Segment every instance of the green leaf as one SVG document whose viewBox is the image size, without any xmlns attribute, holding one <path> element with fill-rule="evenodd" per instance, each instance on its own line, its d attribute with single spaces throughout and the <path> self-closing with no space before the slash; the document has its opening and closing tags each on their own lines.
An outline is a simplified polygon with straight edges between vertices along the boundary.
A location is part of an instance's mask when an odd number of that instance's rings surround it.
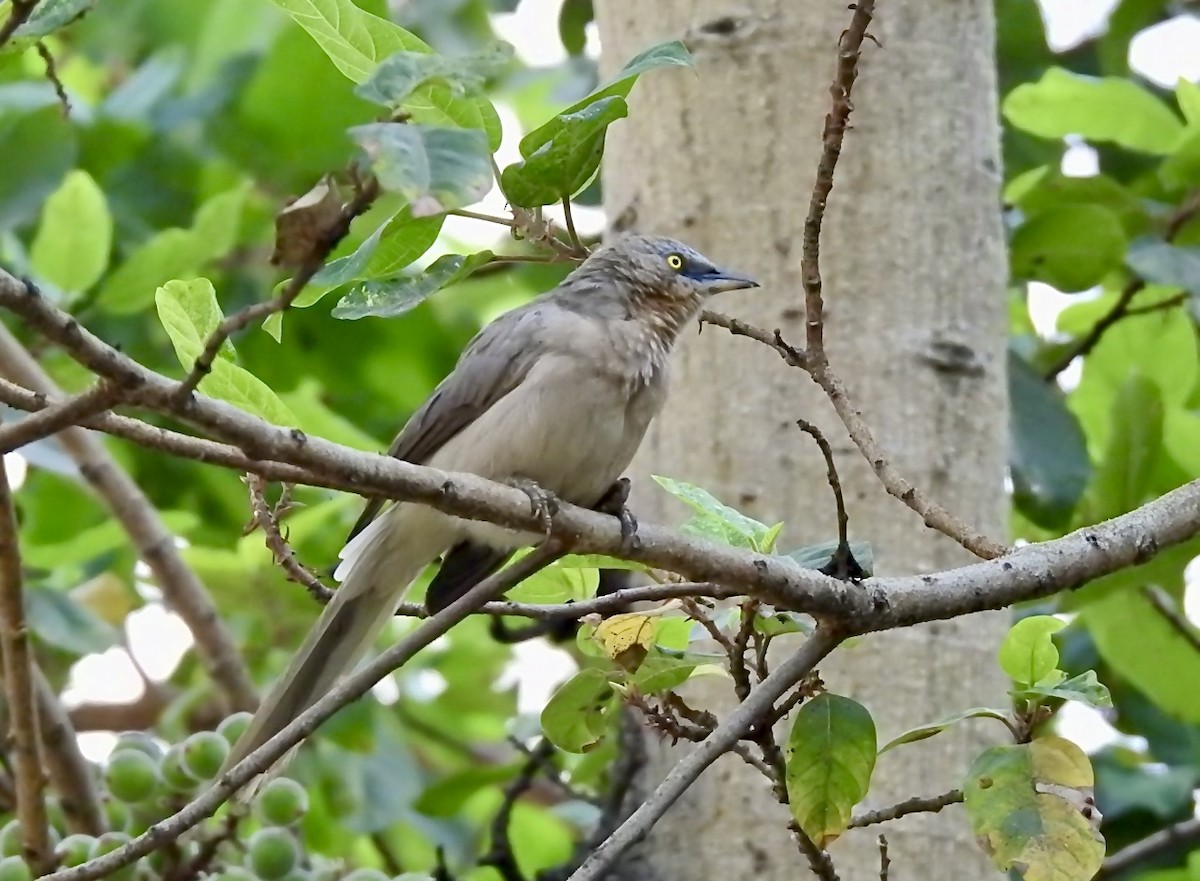
<svg viewBox="0 0 1200 881">
<path fill-rule="evenodd" d="M 1200 125 L 1200 86 L 1181 76 L 1177 81 L 1175 96 L 1181 112 L 1189 125 Z"/>
<path fill-rule="evenodd" d="M 199 278 L 188 281 L 172 280 L 158 289 L 155 299 L 159 317 L 175 349 L 177 357 L 185 368 L 190 369 L 203 350 L 207 339 L 215 332 L 223 317 L 213 286 L 208 279 Z M 231 361 L 235 356 L 232 343 L 226 339 L 217 355 Z"/>
<path fill-rule="evenodd" d="M 585 753 L 596 747 L 608 731 L 608 717 L 613 709 L 616 692 L 603 671 L 589 668 L 582 670 L 558 688 L 541 713 L 541 727 L 547 738 L 558 748 L 571 753 Z"/>
<path fill-rule="evenodd" d="M 68 174 L 59 188 L 47 200 L 43 208 L 41 222 L 31 247 L 30 257 L 33 267 L 39 275 L 65 291 L 76 293 L 85 291 L 98 280 L 108 263 L 113 233 L 113 221 L 103 192 L 87 172 L 77 169 Z"/>
<path fill-rule="evenodd" d="M 1006 674 L 1015 682 L 1023 686 L 1037 685 L 1057 670 L 1059 654 L 1050 636 L 1066 626 L 1064 621 L 1052 616 L 1036 615 L 1024 618 L 1014 624 L 1006 635 L 999 652 L 999 663 Z"/>
<path fill-rule="evenodd" d="M 1158 171 L 1159 178 L 1168 186 L 1183 189 L 1200 185 L 1200 125 L 1193 124 L 1175 151 L 1160 164 Z"/>
<path fill-rule="evenodd" d="M 369 13 L 350 0 L 271 0 L 274 4 L 290 14 L 297 23 L 307 31 L 343 74 L 355 83 L 363 83 L 383 60 L 397 52 L 431 53 L 430 47 L 416 36 L 387 19 Z M 433 125 L 451 124 L 468 128 L 482 129 L 492 150 L 499 148 L 501 137 L 499 118 L 490 102 L 481 96 L 457 96 L 445 83 L 431 82 L 416 89 L 403 103 L 415 122 Z"/>
<path fill-rule="evenodd" d="M 803 568 L 821 569 L 830 564 L 839 542 L 835 539 L 795 549 L 785 554 Z M 851 553 L 855 560 L 868 576 L 873 573 L 873 549 L 869 542 L 850 541 L 849 544 Z"/>
<path fill-rule="evenodd" d="M 953 713 L 938 720 L 909 729 L 891 740 L 878 750 L 880 755 L 900 745 L 920 741 L 934 736 L 959 722 L 974 718 L 989 718 L 1003 721 L 1007 720 L 1007 715 L 1003 710 L 985 707 L 975 707 Z"/>
<path fill-rule="evenodd" d="M 629 61 L 611 80 L 546 123 L 527 134 L 518 145 L 523 160 L 506 168 L 501 176 L 501 187 L 512 204 L 528 207 L 554 203 L 574 194 L 586 184 L 599 166 L 607 126 L 628 113 L 626 98 L 640 75 L 656 68 L 667 66 L 693 67 L 691 55 L 681 41 L 672 41 L 654 45 Z"/>
<path fill-rule="evenodd" d="M 60 185 L 63 175 L 69 172 L 76 160 L 78 135 L 71 122 L 65 119 L 59 106 L 47 106 L 26 114 L 0 114 L 0 156 L 5 157 L 0 164 L 0 229 L 6 229 L 18 223 L 24 223 L 37 215 L 47 197 Z"/>
<path fill-rule="evenodd" d="M 118 643 L 118 633 L 114 628 L 64 592 L 48 588 L 32 586 L 25 590 L 26 611 L 30 627 L 38 638 L 51 645 L 78 655 L 105 651 Z"/>
<path fill-rule="evenodd" d="M 13 37 L 21 39 L 40 39 L 60 29 L 88 11 L 95 5 L 96 0 L 41 0 L 34 8 L 28 19 L 14 32 Z"/>
<path fill-rule="evenodd" d="M 430 52 L 430 47 L 414 35 L 390 21 L 370 13 L 348 0 L 270 0 L 286 12 L 307 31 L 343 74 L 356 83 L 364 82 L 383 59 L 398 51 Z"/>
<path fill-rule="evenodd" d="M 1081 811 L 1093 790 L 1094 778 L 1088 758 L 1077 746 L 1059 737 L 1045 737 L 1026 744 L 989 748 L 974 761 L 963 787 L 965 807 L 976 838 L 997 868 L 1004 872 L 1018 867 L 1023 881 L 1089 881 L 1099 869 L 1105 854 L 1104 840 L 1091 826 Z"/>
<path fill-rule="evenodd" d="M 669 493 L 690 507 L 697 514 L 680 528 L 685 533 L 714 539 L 730 545 L 760 550 L 771 531 L 770 527 L 722 503 L 701 487 L 682 481 L 652 474 L 653 480 Z"/>
<path fill-rule="evenodd" d="M 488 79 L 495 76 L 511 64 L 514 56 L 513 46 L 497 40 L 480 51 L 469 55 L 452 57 L 421 51 L 398 51 L 386 57 L 356 89 L 356 94 L 372 102 L 395 109 L 402 107 L 407 99 L 420 87 L 434 83 L 445 85 L 456 97 L 481 93 Z"/>
<path fill-rule="evenodd" d="M 469 799 L 484 788 L 505 782 L 515 777 L 522 767 L 521 762 L 508 764 L 484 765 L 467 768 L 437 779 L 425 789 L 414 803 L 413 808 L 423 814 L 435 817 L 453 817 L 461 811 Z"/>
<path fill-rule="evenodd" d="M 383 188 L 401 194 L 410 202 L 413 215 L 419 217 L 442 213 L 478 201 L 490 190 L 493 178 L 488 142 L 485 133 L 475 129 L 455 129 L 396 123 L 373 123 L 350 129 L 350 135 L 363 149 L 369 158 L 371 167 Z"/>
<path fill-rule="evenodd" d="M 1028 217 L 1065 205 L 1086 204 L 1101 206 L 1115 213 L 1127 235 L 1137 235 L 1146 229 L 1148 221 L 1145 205 L 1132 190 L 1108 176 L 1099 174 L 1086 177 L 1071 176 L 1042 166 L 1011 182 L 1005 190 L 1005 198 L 1012 202 Z"/>
<path fill-rule="evenodd" d="M 1120 264 L 1126 248 L 1126 235 L 1119 219 L 1111 210 L 1095 204 L 1066 204 L 1035 215 L 1016 229 L 1011 239 L 1011 261 L 1013 275 L 1018 278 L 1043 281 L 1064 292 L 1080 291 L 1100 283 L 1106 275 Z"/>
<path fill-rule="evenodd" d="M 66 540 L 52 543 L 34 543 L 23 537 L 22 561 L 26 566 L 51 570 L 64 565 L 87 561 L 129 545 L 130 540 L 123 527 L 113 519 L 92 527 L 76 530 Z M 163 511 L 161 517 L 173 535 L 183 536 L 191 532 L 199 523 L 198 517 L 190 511 Z"/>
<path fill-rule="evenodd" d="M 1008 373 L 1010 405 L 1009 431 L 1010 443 L 1010 466 L 1014 489 L 1014 500 L 1023 514 L 1038 525 L 1052 529 L 1066 528 L 1092 474 L 1086 439 L 1076 417 L 1067 407 L 1063 393 L 1054 384 L 1046 382 L 1024 359 L 1010 352 Z"/>
<path fill-rule="evenodd" d="M 426 252 L 436 241 L 445 219 L 444 215 L 414 218 L 410 206 L 406 206 L 368 236 L 352 253 L 331 261 L 315 274 L 309 284 L 293 305 L 300 308 L 309 306 L 320 300 L 329 290 L 352 281 L 390 276 L 410 265 Z"/>
<path fill-rule="evenodd" d="M 792 725 L 786 756 L 786 784 L 792 814 L 799 825 L 819 847 L 824 848 L 848 828 L 852 809 L 867 793 L 876 758 L 876 732 L 874 722 L 865 707 L 849 698 L 824 693 L 801 705 Z"/>
<path fill-rule="evenodd" d="M 1045 138 L 1062 138 L 1074 133 L 1092 141 L 1114 143 L 1130 150 L 1157 155 L 1167 155 L 1175 148 L 1183 132 L 1183 125 L 1171 109 L 1151 92 L 1130 79 L 1119 77 L 1096 78 L 1083 76 L 1060 68 L 1049 68 L 1038 82 L 1019 85 L 1008 94 L 1002 105 L 1004 116 L 1017 128 Z"/>
<path fill-rule="evenodd" d="M 628 106 L 623 97 L 609 95 L 575 112 L 561 114 L 550 123 L 523 139 L 519 147 L 524 159 L 504 168 L 501 177 L 501 187 L 511 204 L 529 208 L 555 203 L 573 195 L 584 186 L 597 170 L 602 156 L 606 130 L 611 123 L 628 115 Z M 534 135 L 545 136 L 546 140 L 539 144 Z"/>
<path fill-rule="evenodd" d="M 201 278 L 188 281 L 173 281 L 159 288 L 154 297 L 159 317 L 172 342 L 181 365 L 190 371 L 211 331 L 223 319 L 211 281 Z M 211 371 L 199 383 L 199 391 L 281 426 L 297 426 L 297 420 L 270 387 L 244 369 L 232 362 L 233 347 L 226 341 L 213 363 Z"/>
<path fill-rule="evenodd" d="M 450 254 L 439 257 L 420 276 L 405 276 L 378 282 L 366 282 L 355 286 L 339 300 L 332 312 L 333 317 L 351 320 L 369 316 L 392 317 L 408 312 L 434 293 L 464 278 L 480 266 L 491 261 L 493 254 L 488 250 L 467 256 Z"/>
<path fill-rule="evenodd" d="M 1104 708 L 1113 706 L 1111 696 L 1106 686 L 1099 682 L 1095 670 L 1090 670 L 1055 685 L 1031 686 L 1020 691 L 1019 696 L 1035 696 L 1059 698 L 1086 704 L 1093 707 Z"/>
<path fill-rule="evenodd" d="M 557 604 L 589 598 L 595 595 L 598 586 L 599 576 L 595 569 L 578 568 L 555 565 L 541 570 L 529 577 L 507 592 L 507 599 L 516 602 L 542 604 Z"/>
<path fill-rule="evenodd" d="M 135 251 L 106 279 L 97 296 L 97 304 L 106 312 L 116 315 L 123 315 L 141 311 L 152 302 L 156 288 L 172 278 L 186 277 L 196 273 L 204 261 L 204 247 L 190 230 L 168 228 L 156 234 Z"/>
<path fill-rule="evenodd" d="M 583 54 L 586 44 L 586 26 L 594 20 L 593 0 L 564 0 L 559 12 L 558 25 L 559 34 L 564 48 L 571 57 Z"/>
<path fill-rule="evenodd" d="M 1126 257 L 1126 265 L 1145 280 L 1154 284 L 1181 288 L 1200 298 L 1200 247 L 1174 245 L 1164 241 L 1140 240 L 1131 244 Z"/>
<path fill-rule="evenodd" d="M 1146 377 L 1133 372 L 1121 386 L 1111 410 L 1111 427 L 1103 457 L 1097 468 L 1088 493 L 1087 512 L 1089 522 L 1096 522 L 1128 512 L 1138 507 L 1151 491 L 1151 481 L 1158 466 L 1163 440 L 1164 404 L 1157 385 Z"/>
<path fill-rule="evenodd" d="M 1200 654 L 1153 605 L 1142 592 L 1132 585 L 1130 589 L 1116 591 L 1086 606 L 1080 613 L 1100 655 L 1116 675 L 1133 685 L 1156 705 L 1181 720 L 1193 724 L 1200 723 L 1200 702 L 1196 698 L 1196 682 L 1200 681 Z M 1177 599 L 1183 592 L 1183 560 L 1177 564 L 1172 580 L 1162 576 L 1142 583 L 1156 584 Z"/>
<path fill-rule="evenodd" d="M 192 231 L 196 238 L 201 258 L 204 262 L 219 259 L 232 251 L 238 242 L 241 220 L 250 190 L 249 184 L 242 184 L 210 197 L 197 209 L 193 222 Z"/>
<path fill-rule="evenodd" d="M 756 631 L 766 636 L 773 637 L 793 633 L 811 633 L 815 628 L 815 623 L 811 616 L 801 613 L 780 610 L 772 613 L 758 612 L 754 615 L 753 626 Z M 738 614 L 738 610 L 734 609 L 733 613 Z"/>
</svg>

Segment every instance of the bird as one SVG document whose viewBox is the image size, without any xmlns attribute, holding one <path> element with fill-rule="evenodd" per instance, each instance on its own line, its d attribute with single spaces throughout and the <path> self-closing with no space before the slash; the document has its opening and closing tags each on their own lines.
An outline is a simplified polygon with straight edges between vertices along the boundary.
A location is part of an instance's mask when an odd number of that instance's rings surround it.
<svg viewBox="0 0 1200 881">
<path fill-rule="evenodd" d="M 668 395 L 669 357 L 680 333 L 714 294 L 759 286 L 751 276 L 718 266 L 693 248 L 667 237 L 628 233 L 593 251 L 556 287 L 488 323 L 466 346 L 455 366 L 405 424 L 387 453 L 404 461 L 508 482 L 529 492 L 587 507 L 595 507 L 618 482 Z M 225 762 L 224 771 L 258 748 L 328 692 L 366 654 L 410 586 L 430 563 L 442 561 L 427 591 L 426 604 L 431 614 L 447 606 L 504 565 L 518 547 L 537 543 L 539 535 L 455 517 L 416 503 L 370 500 L 341 552 L 334 578 L 341 582 L 282 676 L 272 688 Z"/>
</svg>

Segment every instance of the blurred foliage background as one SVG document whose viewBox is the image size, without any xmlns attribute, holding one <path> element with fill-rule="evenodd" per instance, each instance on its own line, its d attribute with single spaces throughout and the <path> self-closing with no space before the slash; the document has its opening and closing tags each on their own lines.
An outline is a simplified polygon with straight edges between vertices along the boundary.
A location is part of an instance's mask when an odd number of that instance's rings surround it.
<svg viewBox="0 0 1200 881">
<path fill-rule="evenodd" d="M 1035 0 L 997 0 L 998 52 L 1004 104 L 1005 212 L 1011 236 L 1012 537 L 1038 541 L 1120 513 L 1200 475 L 1200 392 L 1196 328 L 1200 307 L 1200 86 L 1151 83 L 1129 67 L 1129 42 L 1146 29 L 1197 13 L 1168 0 L 1120 0 L 1102 32 L 1062 52 L 1051 51 Z M 285 276 L 270 265 L 275 211 L 355 155 L 345 130 L 379 115 L 297 23 L 264 0 L 104 3 L 44 40 L 71 103 L 66 117 L 36 48 L 20 41 L 0 53 L 0 262 L 30 275 L 97 334 L 158 371 L 181 376 L 174 350 L 154 311 L 154 290 L 169 279 L 202 275 L 212 280 L 225 315 L 266 296 Z M 461 877 L 492 877 L 493 869 L 472 867 L 488 846 L 488 825 L 524 760 L 509 739 L 535 736 L 544 689 L 572 673 L 571 649 L 501 645 L 479 618 L 464 623 L 396 675 L 392 686 L 340 713 L 289 772 L 306 784 L 310 803 L 302 828 L 306 847 L 335 864 L 426 872 L 436 865 L 436 850 Z M 67 700 L 90 754 L 100 759 L 113 745 L 112 731 L 143 729 L 171 744 L 221 721 L 222 707 L 128 543 L 53 439 L 21 451 L 30 466 L 17 495 L 31 619 L 41 666 Z M 1115 696 L 1110 712 L 1065 712 L 1064 730 L 1092 745 L 1110 851 L 1194 814 L 1200 777 L 1200 637 L 1180 616 L 1200 617 L 1196 541 L 1031 611 L 1068 613 L 1073 624 L 1057 636 L 1070 673 L 1096 668 Z M 568 266 L 520 264 L 482 273 L 441 292 L 401 319 L 335 320 L 328 300 L 286 314 L 280 342 L 255 327 L 236 339 L 239 363 L 275 390 L 306 431 L 366 450 L 379 450 L 451 366 L 466 341 L 487 319 L 555 284 Z M 315 616 L 314 602 L 274 565 L 259 533 L 241 536 L 248 517 L 246 487 L 236 474 L 108 441 L 109 447 L 163 513 L 232 629 L 261 684 L 277 674 Z M 566 0 L 554 14 L 566 60 L 540 68 L 515 59 L 489 86 L 512 143 L 596 86 L 595 58 L 586 49 L 591 0 Z M 566 764 L 571 785 L 537 788 L 515 806 L 512 845 L 524 875 L 562 864 L 599 810 L 588 798 L 601 790 L 612 744 Z M 480 50 L 495 41 L 494 16 L 513 11 L 517 0 L 356 0 L 452 56 Z M 319 569 L 331 565 L 359 506 L 355 499 L 303 489 L 287 527 L 301 558 Z M 78 169 L 96 183 L 111 221 L 111 238 L 89 269 L 75 258 L 95 248 L 50 225 L 48 205 L 80 188 Z M 513 247 L 502 228 L 455 222 L 420 261 L 488 246 Z M 63 388 L 80 390 L 89 378 L 63 356 L 22 335 Z M 358 220 L 336 254 L 347 254 L 403 203 L 389 194 Z M 1184 844 L 1154 881 L 1200 879 L 1200 850 L 1186 869 Z M 1049 288 L 1073 297 L 1051 328 L 1035 319 L 1062 303 Z M 1153 604 L 1147 585 L 1180 614 L 1172 621 Z M 600 203 L 594 183 L 576 199 L 582 210 Z M 1112 326 L 1081 351 L 1102 318 Z M 130 702 L 111 704 L 118 679 Z"/>
</svg>

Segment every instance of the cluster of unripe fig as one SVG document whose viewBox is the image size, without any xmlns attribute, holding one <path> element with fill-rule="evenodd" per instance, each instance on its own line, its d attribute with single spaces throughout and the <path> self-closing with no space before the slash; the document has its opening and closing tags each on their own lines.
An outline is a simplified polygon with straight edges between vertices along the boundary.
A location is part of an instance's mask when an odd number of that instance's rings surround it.
<svg viewBox="0 0 1200 881">
<path fill-rule="evenodd" d="M 261 786 L 252 798 L 248 812 L 243 806 L 231 817 L 227 806 L 215 817 L 178 838 L 173 844 L 106 877 L 111 881 L 157 881 L 168 876 L 175 881 L 203 878 L 215 881 L 390 881 L 389 875 L 371 868 L 348 869 L 341 862 L 306 853 L 298 825 L 308 810 L 308 795 L 300 782 L 280 775 Z M 214 731 L 195 732 L 179 743 L 164 748 L 154 737 L 140 733 L 123 734 L 102 768 L 103 804 L 109 830 L 98 836 L 66 832 L 66 822 L 59 805 L 49 802 L 50 836 L 57 868 L 71 868 L 113 851 L 170 814 L 215 779 L 232 746 L 249 723 L 250 713 L 238 713 L 225 719 Z M 33 881 L 34 874 L 23 857 L 20 826 L 15 818 L 0 829 L 0 881 Z"/>
</svg>

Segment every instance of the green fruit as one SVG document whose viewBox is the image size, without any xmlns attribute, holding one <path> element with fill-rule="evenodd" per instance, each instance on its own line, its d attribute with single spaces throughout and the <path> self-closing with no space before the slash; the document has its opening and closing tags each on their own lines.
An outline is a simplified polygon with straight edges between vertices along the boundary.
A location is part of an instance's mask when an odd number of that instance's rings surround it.
<svg viewBox="0 0 1200 881">
<path fill-rule="evenodd" d="M 18 856 L 7 856 L 0 860 L 0 881 L 32 881 L 32 873 L 24 859 Z"/>
<path fill-rule="evenodd" d="M 245 866 L 256 876 L 263 881 L 278 881 L 291 872 L 297 865 L 300 855 L 298 846 L 293 836 L 286 830 L 274 826 L 258 830 L 249 840 Z"/>
<path fill-rule="evenodd" d="M 390 877 L 385 873 L 377 869 L 369 868 L 358 868 L 344 876 L 343 881 L 391 881 Z"/>
<path fill-rule="evenodd" d="M 184 769 L 193 776 L 201 780 L 209 780 L 216 777 L 230 750 L 230 744 L 223 736 L 211 731 L 202 731 L 189 736 L 182 744 L 182 760 Z"/>
<path fill-rule="evenodd" d="M 117 831 L 127 831 L 131 816 L 128 806 L 105 793 L 103 797 L 103 808 L 107 821 L 108 828 Z"/>
<path fill-rule="evenodd" d="M 168 788 L 175 792 L 182 794 L 190 794 L 197 789 L 200 781 L 189 772 L 183 761 L 183 744 L 176 744 L 169 748 L 162 761 L 162 776 Z"/>
<path fill-rule="evenodd" d="M 132 840 L 129 834 L 122 832 L 107 832 L 98 837 L 95 841 L 89 859 L 96 859 L 117 849 Z M 110 873 L 105 876 L 108 881 L 133 881 L 136 871 L 136 862 Z"/>
<path fill-rule="evenodd" d="M 144 753 L 154 760 L 161 760 L 165 751 L 164 747 L 152 736 L 143 732 L 134 732 L 122 733 L 118 738 L 113 751 L 132 749 Z"/>
<path fill-rule="evenodd" d="M 231 715 L 223 720 L 216 728 L 216 732 L 226 739 L 231 746 L 246 732 L 253 717 L 251 713 L 242 711 Z"/>
<path fill-rule="evenodd" d="M 160 789 L 162 781 L 159 761 L 136 749 L 124 749 L 115 751 L 110 757 L 105 772 L 105 783 L 113 797 L 127 804 L 135 804 L 152 798 Z"/>
<path fill-rule="evenodd" d="M 258 817 L 263 824 L 269 826 L 287 826 L 299 821 L 308 810 L 308 795 L 301 784 L 291 778 L 276 778 L 267 783 L 257 795 L 254 806 Z"/>
<path fill-rule="evenodd" d="M 95 845 L 96 839 L 92 836 L 84 834 L 72 834 L 63 839 L 56 849 L 56 853 L 63 868 L 69 868 L 79 865 L 88 860 Z"/>
<path fill-rule="evenodd" d="M 14 818 L 0 830 L 0 857 L 20 856 L 22 847 L 19 823 Z"/>
</svg>

